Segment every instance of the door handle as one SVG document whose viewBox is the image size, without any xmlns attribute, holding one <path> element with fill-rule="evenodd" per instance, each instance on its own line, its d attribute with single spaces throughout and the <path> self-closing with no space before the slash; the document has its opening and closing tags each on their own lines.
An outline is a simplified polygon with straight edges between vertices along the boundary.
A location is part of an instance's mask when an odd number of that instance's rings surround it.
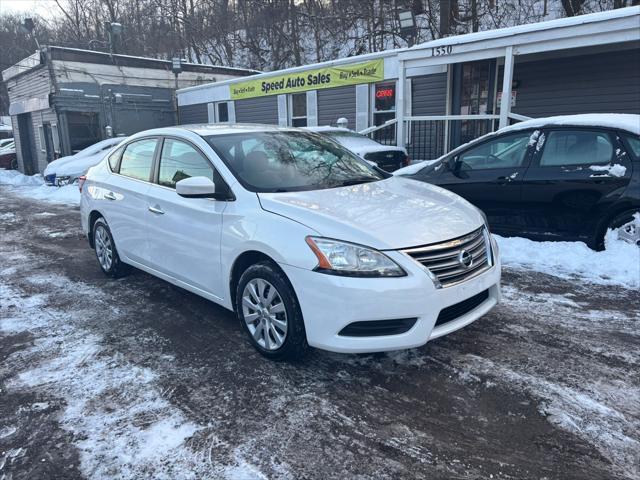
<svg viewBox="0 0 640 480">
<path fill-rule="evenodd" d="M 512 177 L 503 176 L 496 178 L 496 183 L 501 184 L 499 185 L 504 185 L 510 182 L 511 178 Z"/>
<path fill-rule="evenodd" d="M 113 192 L 109 192 L 104 195 L 105 200 L 106 199 L 111 200 L 116 200 L 116 197 L 114 193 Z"/>
<path fill-rule="evenodd" d="M 153 213 L 158 214 L 164 214 L 165 212 L 158 207 L 150 207 L 152 206 L 148 207 L 148 210 Z"/>
</svg>

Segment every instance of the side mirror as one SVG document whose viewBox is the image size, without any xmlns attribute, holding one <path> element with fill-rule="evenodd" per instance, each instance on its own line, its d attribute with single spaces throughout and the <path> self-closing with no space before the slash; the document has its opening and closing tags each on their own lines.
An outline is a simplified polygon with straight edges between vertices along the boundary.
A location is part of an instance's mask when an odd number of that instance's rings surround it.
<svg viewBox="0 0 640 480">
<path fill-rule="evenodd" d="M 210 178 L 200 176 L 192 177 L 181 180 L 176 183 L 176 193 L 181 196 L 187 198 L 213 198 L 215 195 L 215 185 Z"/>
</svg>

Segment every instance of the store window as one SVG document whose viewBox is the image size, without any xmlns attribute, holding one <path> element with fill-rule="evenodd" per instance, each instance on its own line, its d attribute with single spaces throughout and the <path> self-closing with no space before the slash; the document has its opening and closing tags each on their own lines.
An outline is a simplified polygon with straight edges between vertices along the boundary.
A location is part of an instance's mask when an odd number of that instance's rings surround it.
<svg viewBox="0 0 640 480">
<path fill-rule="evenodd" d="M 44 129 L 42 125 L 38 125 L 38 134 L 40 146 L 40 151 L 42 152 L 46 152 L 46 144 L 45 140 Z"/>
<path fill-rule="evenodd" d="M 291 94 L 289 97 L 289 107 L 290 111 L 291 125 L 295 127 L 303 127 L 307 126 L 307 108 L 306 93 L 298 93 L 296 94 Z"/>
<path fill-rule="evenodd" d="M 58 154 L 61 152 L 60 147 L 60 141 L 59 137 L 58 128 L 56 124 L 52 124 L 51 126 L 54 148 L 55 153 Z"/>
<path fill-rule="evenodd" d="M 229 113 L 228 102 L 221 102 L 216 104 L 216 123 L 229 123 Z"/>
<path fill-rule="evenodd" d="M 379 126 L 396 117 L 396 87 L 395 82 L 391 83 L 376 84 L 374 87 L 374 95 L 373 122 L 375 126 Z M 396 126 L 394 125 L 374 132 L 374 139 L 379 142 L 385 144 L 395 144 L 395 138 Z"/>
</svg>

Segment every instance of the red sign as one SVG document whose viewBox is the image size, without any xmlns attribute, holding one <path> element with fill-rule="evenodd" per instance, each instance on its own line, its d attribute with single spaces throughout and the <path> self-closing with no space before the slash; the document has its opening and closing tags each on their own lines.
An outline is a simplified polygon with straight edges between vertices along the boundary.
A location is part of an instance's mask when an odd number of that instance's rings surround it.
<svg viewBox="0 0 640 480">
<path fill-rule="evenodd" d="M 380 89 L 377 89 L 375 94 L 376 98 L 389 98 L 394 96 L 394 89 L 392 88 L 384 88 Z"/>
</svg>

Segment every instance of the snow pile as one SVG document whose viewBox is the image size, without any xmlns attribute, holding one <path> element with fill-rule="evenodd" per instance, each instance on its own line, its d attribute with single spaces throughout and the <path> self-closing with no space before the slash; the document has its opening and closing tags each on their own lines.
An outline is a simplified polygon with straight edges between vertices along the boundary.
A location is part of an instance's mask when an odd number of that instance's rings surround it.
<svg viewBox="0 0 640 480">
<path fill-rule="evenodd" d="M 21 196 L 41 200 L 58 203 L 79 204 L 80 200 L 80 193 L 76 185 L 69 185 L 61 187 L 49 187 L 45 185 L 41 175 L 27 176 L 15 170 L 0 170 L 0 185 L 6 185 L 16 187 L 12 190 Z"/>
<path fill-rule="evenodd" d="M 601 166 L 595 165 L 589 166 L 590 170 L 598 172 L 607 172 L 607 175 L 603 175 L 605 176 L 624 177 L 626 171 L 626 167 L 622 165 L 618 164 L 608 165 Z M 593 177 L 599 175 L 590 175 Z"/>
<path fill-rule="evenodd" d="M 633 289 L 640 287 L 640 249 L 636 246 L 617 239 L 617 232 L 609 230 L 605 238 L 605 251 L 597 252 L 591 249 L 581 242 L 537 242 L 522 238 L 506 238 L 495 235 L 500 248 L 500 254 L 503 265 L 508 267 L 530 269 L 568 279 L 579 277 L 596 284 L 607 285 L 618 285 Z"/>
<path fill-rule="evenodd" d="M 23 186 L 38 186 L 44 184 L 44 181 L 41 175 L 27 176 L 16 170 L 0 170 L 0 185 Z"/>
</svg>

